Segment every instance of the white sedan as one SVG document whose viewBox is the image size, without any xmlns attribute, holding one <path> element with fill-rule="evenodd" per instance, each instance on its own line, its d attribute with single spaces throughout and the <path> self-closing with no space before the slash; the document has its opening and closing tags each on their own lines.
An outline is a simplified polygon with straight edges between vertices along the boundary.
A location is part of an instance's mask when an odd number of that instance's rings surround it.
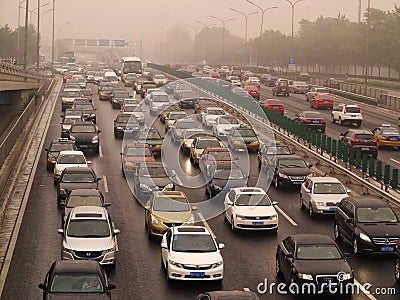
<svg viewBox="0 0 400 300">
<path fill-rule="evenodd" d="M 208 107 L 205 111 L 201 113 L 201 117 L 203 125 L 207 127 L 211 127 L 217 122 L 215 122 L 217 117 L 222 115 L 226 115 L 225 110 L 219 107 Z"/>
<path fill-rule="evenodd" d="M 61 151 L 58 156 L 54 167 L 54 183 L 56 184 L 58 181 L 63 170 L 67 167 L 87 167 L 90 162 L 86 160 L 84 153 L 81 151 Z"/>
<path fill-rule="evenodd" d="M 254 187 L 242 187 L 240 188 L 234 188 L 226 195 L 224 203 L 225 207 L 225 217 L 231 225 L 232 230 L 238 229 L 253 230 L 271 230 L 275 232 L 278 230 L 278 215 L 274 207 L 278 202 L 271 202 L 270 198 L 263 189 Z"/>
<path fill-rule="evenodd" d="M 307 207 L 310 217 L 313 217 L 314 214 L 334 214 L 340 201 L 344 198 L 347 197 L 350 190 L 346 190 L 342 183 L 336 178 L 332 177 L 310 177 L 301 185 L 300 196 L 300 204 L 301 208 Z"/>
<path fill-rule="evenodd" d="M 224 244 L 217 244 L 215 239 L 207 228 L 202 226 L 176 226 L 169 229 L 163 236 L 161 243 L 161 251 L 162 265 L 165 269 L 167 274 L 167 279 L 190 281 L 196 280 L 217 281 L 221 282 L 223 278 L 223 259 L 219 249 L 224 249 Z"/>
<path fill-rule="evenodd" d="M 212 132 L 214 136 L 221 137 L 226 136 L 229 131 L 233 128 L 238 128 L 240 127 L 240 123 L 238 119 L 233 116 L 227 115 L 223 116 L 218 116 L 215 121 L 215 123 L 213 126 Z"/>
</svg>

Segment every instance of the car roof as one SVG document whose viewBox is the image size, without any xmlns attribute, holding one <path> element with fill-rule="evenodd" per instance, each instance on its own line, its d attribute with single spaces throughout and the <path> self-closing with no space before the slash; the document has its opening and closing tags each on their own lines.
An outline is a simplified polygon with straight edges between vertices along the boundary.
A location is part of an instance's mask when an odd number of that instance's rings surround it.
<svg viewBox="0 0 400 300">
<path fill-rule="evenodd" d="M 234 188 L 230 189 L 233 190 L 238 194 L 266 194 L 266 193 L 262 188 L 254 187 L 240 187 L 238 188 Z"/>
<path fill-rule="evenodd" d="M 211 235 L 211 234 L 207 228 L 203 226 L 176 226 L 171 229 L 173 230 L 175 234 L 194 234 L 207 235 Z"/>
<path fill-rule="evenodd" d="M 68 167 L 63 170 L 63 173 L 94 173 L 93 169 L 90 167 Z"/>
<path fill-rule="evenodd" d="M 72 191 L 71 189 L 69 196 L 76 195 L 93 196 L 97 196 L 101 195 L 101 192 L 99 190 L 95 189 L 73 189 Z"/>
<path fill-rule="evenodd" d="M 326 235 L 318 234 L 297 234 L 293 235 L 290 235 L 297 244 L 335 244 L 335 243 L 332 238 Z"/>
<path fill-rule="evenodd" d="M 221 147 L 210 147 L 206 148 L 206 151 L 211 152 L 229 152 L 231 151 L 227 148 Z"/>
<path fill-rule="evenodd" d="M 61 260 L 53 263 L 54 266 L 53 273 L 101 273 L 101 268 L 98 262 L 93 260 Z"/>
<path fill-rule="evenodd" d="M 176 191 L 157 191 L 153 193 L 154 197 L 158 197 L 159 198 L 163 197 L 168 198 L 187 198 L 184 192 Z"/>
<path fill-rule="evenodd" d="M 80 155 L 84 156 L 84 153 L 82 151 L 76 150 L 64 150 L 59 152 L 61 153 L 59 154 L 60 156 L 65 155 Z"/>
<path fill-rule="evenodd" d="M 342 200 L 349 200 L 354 203 L 357 207 L 389 207 L 387 203 L 384 201 L 378 198 L 369 196 L 358 196 L 354 197 L 347 197 Z"/>
<path fill-rule="evenodd" d="M 79 206 L 73 208 L 70 213 L 71 219 L 100 219 L 105 220 L 107 216 L 107 212 L 106 208 L 102 207 L 92 206 Z"/>
<path fill-rule="evenodd" d="M 311 177 L 310 179 L 315 183 L 342 183 L 337 178 L 333 177 Z"/>
<path fill-rule="evenodd" d="M 281 159 L 290 159 L 303 160 L 305 159 L 301 157 L 296 155 L 276 155 L 276 157 L 275 155 L 276 159 L 280 160 Z"/>
<path fill-rule="evenodd" d="M 76 88 L 66 88 L 62 91 L 64 92 L 65 91 L 78 91 L 79 93 L 80 89 Z"/>
</svg>

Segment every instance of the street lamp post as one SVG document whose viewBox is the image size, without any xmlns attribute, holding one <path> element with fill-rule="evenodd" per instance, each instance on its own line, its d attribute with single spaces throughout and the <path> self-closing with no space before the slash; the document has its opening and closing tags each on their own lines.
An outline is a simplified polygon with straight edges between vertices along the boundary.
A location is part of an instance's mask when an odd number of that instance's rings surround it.
<svg viewBox="0 0 400 300">
<path fill-rule="evenodd" d="M 186 24 L 184 25 L 194 31 L 195 35 L 193 45 L 193 57 L 195 57 L 195 42 L 197 38 L 198 31 L 199 30 L 194 27 L 188 24 Z"/>
<path fill-rule="evenodd" d="M 234 20 L 233 18 L 228 19 L 224 20 L 219 18 L 212 15 L 211 16 L 211 17 L 221 22 L 223 26 L 222 37 L 222 58 L 221 60 L 223 64 L 224 62 L 224 57 L 225 39 L 225 26 L 227 22 Z"/>
<path fill-rule="evenodd" d="M 369 43 L 370 25 L 370 1 L 372 0 L 368 0 L 367 11 L 367 23 L 366 42 L 366 46 L 365 69 L 365 96 L 367 95 L 368 81 L 368 65 L 369 47 Z"/>
<path fill-rule="evenodd" d="M 242 15 L 245 19 L 245 30 L 244 45 L 244 49 L 246 53 L 247 51 L 247 40 L 248 22 L 248 17 L 251 15 L 259 13 L 257 12 L 253 12 L 246 14 L 233 8 L 229 8 L 233 11 Z"/>
<path fill-rule="evenodd" d="M 24 48 L 24 68 L 26 71 L 27 67 L 27 59 L 28 35 L 28 23 L 29 5 L 29 0 L 26 0 L 26 5 L 25 18 L 25 22 L 24 39 L 25 43 Z"/>
<path fill-rule="evenodd" d="M 259 43 L 257 57 L 257 68 L 258 70 L 260 55 L 261 47 L 262 31 L 263 27 L 264 15 L 266 11 L 271 9 L 275 9 L 277 8 L 276 6 L 272 7 L 269 7 L 264 9 L 260 6 L 256 4 L 249 0 L 246 0 L 246 1 L 259 9 L 261 13 L 261 21 L 260 30 Z"/>
<path fill-rule="evenodd" d="M 294 2 L 291 1 L 293 0 L 286 0 L 291 6 L 291 31 L 292 47 L 293 49 L 294 41 L 294 22 L 295 6 L 300 2 L 305 1 L 303 0 L 297 0 Z"/>
<path fill-rule="evenodd" d="M 54 50 L 55 44 L 54 46 L 55 40 L 54 42 L 55 34 L 55 0 L 53 0 L 52 18 L 52 42 L 51 53 L 52 51 L 51 66 L 53 70 L 54 64 Z"/>
<path fill-rule="evenodd" d="M 18 11 L 18 22 L 17 39 L 17 64 L 21 63 L 20 62 L 20 16 L 21 8 L 24 8 L 20 6 L 25 2 L 25 0 L 21 1 L 22 0 L 19 0 Z"/>
</svg>

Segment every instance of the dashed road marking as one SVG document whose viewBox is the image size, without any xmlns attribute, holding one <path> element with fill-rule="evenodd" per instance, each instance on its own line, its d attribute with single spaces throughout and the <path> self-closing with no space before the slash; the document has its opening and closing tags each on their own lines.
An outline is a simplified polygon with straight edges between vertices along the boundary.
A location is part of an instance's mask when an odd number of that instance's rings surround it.
<svg viewBox="0 0 400 300">
<path fill-rule="evenodd" d="M 400 165 L 400 161 L 396 160 L 392 158 L 390 158 L 390 160 Z"/>
<path fill-rule="evenodd" d="M 291 218 L 277 205 L 274 206 L 277 211 L 278 209 L 278 212 L 282 215 L 294 226 L 298 226 L 298 224 Z"/>
<path fill-rule="evenodd" d="M 211 234 L 213 238 L 217 238 L 216 237 L 214 233 L 209 225 L 202 214 L 200 212 L 198 213 L 197 214 L 202 222 L 205 228 L 206 227 L 208 229 Z"/>
<path fill-rule="evenodd" d="M 362 284 L 361 284 L 355 279 L 354 278 L 354 283 L 359 286 L 360 289 L 369 299 L 373 300 L 377 300 L 377 298 L 372 295 L 371 292 L 365 289 Z"/>
<path fill-rule="evenodd" d="M 102 148 L 103 147 L 99 146 L 99 155 L 102 159 L 103 155 Z"/>
<path fill-rule="evenodd" d="M 104 189 L 107 194 L 109 191 L 108 186 L 107 179 L 106 175 L 103 175 L 103 179 Z"/>
</svg>

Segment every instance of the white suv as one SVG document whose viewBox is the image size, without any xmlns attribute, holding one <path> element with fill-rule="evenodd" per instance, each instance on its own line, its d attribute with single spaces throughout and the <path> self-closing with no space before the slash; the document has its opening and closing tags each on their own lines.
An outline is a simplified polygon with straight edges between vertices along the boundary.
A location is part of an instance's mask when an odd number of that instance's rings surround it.
<svg viewBox="0 0 400 300">
<path fill-rule="evenodd" d="M 340 104 L 332 110 L 332 122 L 335 123 L 337 122 L 339 125 L 343 125 L 344 123 L 353 124 L 353 123 L 360 127 L 363 119 L 362 112 L 361 108 L 357 105 Z"/>
<path fill-rule="evenodd" d="M 238 119 L 233 116 L 227 115 L 223 116 L 219 116 L 215 119 L 215 123 L 213 126 L 212 132 L 214 136 L 221 137 L 226 136 L 229 131 L 233 128 L 238 128 L 240 127 L 240 123 Z"/>
<path fill-rule="evenodd" d="M 162 265 L 166 270 L 168 281 L 169 279 L 190 281 L 195 280 L 222 281 L 223 277 L 223 259 L 219 249 L 224 249 L 224 244 L 217 244 L 215 239 L 207 228 L 202 226 L 176 226 L 169 229 L 163 236 L 161 243 L 161 249 Z"/>
<path fill-rule="evenodd" d="M 218 107 L 207 107 L 205 111 L 201 113 L 201 118 L 203 125 L 207 127 L 211 127 L 216 123 L 215 121 L 217 117 L 222 115 L 226 115 L 225 111 L 222 108 Z"/>
<path fill-rule="evenodd" d="M 254 187 L 242 187 L 240 188 L 233 188 L 225 197 L 224 206 L 225 204 L 225 217 L 231 224 L 232 230 L 238 229 L 253 230 L 271 230 L 276 232 L 278 228 L 278 215 L 274 207 L 278 202 L 271 202 L 270 198 L 263 189 Z"/>
</svg>

